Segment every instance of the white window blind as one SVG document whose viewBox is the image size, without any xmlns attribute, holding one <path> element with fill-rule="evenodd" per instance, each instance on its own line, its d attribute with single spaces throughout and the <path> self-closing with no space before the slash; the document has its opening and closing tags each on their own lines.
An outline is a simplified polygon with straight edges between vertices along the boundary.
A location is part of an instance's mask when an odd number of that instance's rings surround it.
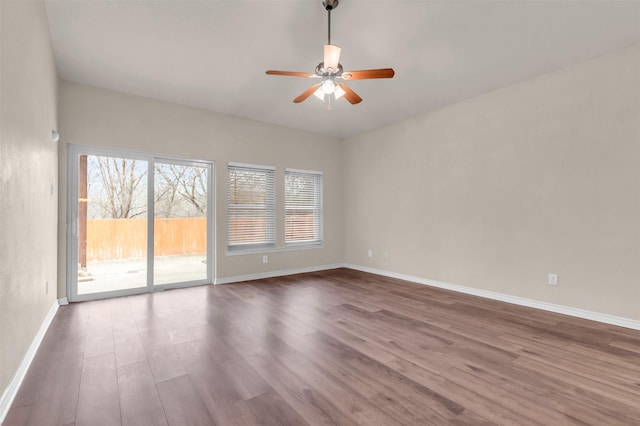
<svg viewBox="0 0 640 426">
<path fill-rule="evenodd" d="M 227 188 L 228 242 L 229 251 L 238 250 L 247 250 L 273 247 L 275 243 L 275 198 L 274 169 L 270 167 L 228 163 Z"/>
<path fill-rule="evenodd" d="M 317 244 L 322 243 L 322 173 L 289 169 L 285 169 L 285 241 L 286 245 Z"/>
</svg>

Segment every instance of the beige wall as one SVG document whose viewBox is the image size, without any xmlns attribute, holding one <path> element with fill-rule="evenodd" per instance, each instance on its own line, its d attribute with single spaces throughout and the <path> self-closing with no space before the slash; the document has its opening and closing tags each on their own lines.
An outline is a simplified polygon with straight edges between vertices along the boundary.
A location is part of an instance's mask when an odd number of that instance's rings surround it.
<svg viewBox="0 0 640 426">
<path fill-rule="evenodd" d="M 345 141 L 344 152 L 344 172 L 345 260 L 350 263 L 573 307 L 640 320 L 640 45 L 630 49 L 531 80 Z M 547 273 L 559 273 L 559 287 L 547 285 Z M 367 249 L 373 250 L 373 258 L 367 258 Z"/>
<path fill-rule="evenodd" d="M 51 130 L 56 128 L 56 91 L 57 79 L 43 2 L 29 1 L 2 1 L 0 4 L 0 198 L 2 205 L 0 209 L 0 395 L 9 384 L 47 314 L 56 301 L 57 181 L 57 145 L 51 141 Z M 45 288 L 48 280 L 49 286 L 48 295 Z"/>
<path fill-rule="evenodd" d="M 341 170 L 342 146 L 340 140 L 286 128 L 218 114 L 202 110 L 67 82 L 61 82 L 59 103 L 61 143 L 59 176 L 61 189 L 59 217 L 59 231 L 61 236 L 66 236 L 66 144 L 106 147 L 210 161 L 215 161 L 216 221 L 216 277 L 220 278 L 334 264 L 342 261 L 342 243 Z M 262 254 L 226 255 L 226 166 L 228 162 L 237 162 L 276 166 L 277 228 L 277 246 L 284 247 L 284 167 L 324 171 L 324 248 L 291 251 L 269 252 L 269 264 L 262 264 Z M 66 296 L 65 240 L 61 237 L 59 245 L 59 297 Z"/>
</svg>

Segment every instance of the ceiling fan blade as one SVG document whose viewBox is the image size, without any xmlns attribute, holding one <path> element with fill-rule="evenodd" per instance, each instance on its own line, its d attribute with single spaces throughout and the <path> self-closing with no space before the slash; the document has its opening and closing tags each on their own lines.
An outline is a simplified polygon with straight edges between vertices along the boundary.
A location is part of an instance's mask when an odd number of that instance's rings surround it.
<svg viewBox="0 0 640 426">
<path fill-rule="evenodd" d="M 344 83 L 341 82 L 337 84 L 345 91 L 343 92 L 345 92 L 343 96 L 346 100 L 352 104 L 357 104 L 361 102 L 362 98 L 358 95 Z"/>
<path fill-rule="evenodd" d="M 384 68 L 382 69 L 361 70 L 357 71 L 346 71 L 342 73 L 341 77 L 346 80 L 355 80 L 370 79 L 387 78 L 391 78 L 396 74 L 392 68 Z"/>
<path fill-rule="evenodd" d="M 270 70 L 269 70 L 265 72 L 268 75 L 292 76 L 299 77 L 303 77 L 310 78 L 317 77 L 317 75 L 315 74 L 308 73 L 302 72 L 284 71 Z"/>
<path fill-rule="evenodd" d="M 334 45 L 328 44 L 324 46 L 324 66 L 325 70 L 331 69 L 337 72 L 339 63 L 341 48 Z"/>
<path fill-rule="evenodd" d="M 305 100 L 315 92 L 319 86 L 319 84 L 315 84 L 311 86 L 307 89 L 307 90 L 293 100 L 294 103 L 299 103 L 304 101 Z"/>
</svg>

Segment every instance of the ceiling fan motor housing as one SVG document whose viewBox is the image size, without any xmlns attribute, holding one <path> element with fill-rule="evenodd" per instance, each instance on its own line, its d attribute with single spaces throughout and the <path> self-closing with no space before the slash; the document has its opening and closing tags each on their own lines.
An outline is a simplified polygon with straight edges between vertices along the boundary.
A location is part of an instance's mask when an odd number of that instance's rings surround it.
<svg viewBox="0 0 640 426">
<path fill-rule="evenodd" d="M 323 0 L 322 3 L 324 7 L 327 11 L 330 11 L 334 9 L 338 6 L 339 2 L 339 0 Z"/>
<path fill-rule="evenodd" d="M 315 74 L 321 77 L 332 76 L 341 76 L 343 72 L 343 69 L 342 64 L 338 63 L 338 69 L 336 70 L 329 70 L 325 69 L 324 64 L 324 62 L 320 62 L 316 67 L 315 72 Z"/>
</svg>

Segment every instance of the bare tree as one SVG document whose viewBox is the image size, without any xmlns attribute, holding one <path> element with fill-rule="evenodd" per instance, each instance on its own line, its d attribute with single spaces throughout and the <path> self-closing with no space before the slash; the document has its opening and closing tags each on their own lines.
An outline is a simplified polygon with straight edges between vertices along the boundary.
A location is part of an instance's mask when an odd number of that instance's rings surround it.
<svg viewBox="0 0 640 426">
<path fill-rule="evenodd" d="M 156 178 L 154 182 L 155 189 L 154 200 L 155 217 L 173 217 L 175 211 L 180 209 L 179 206 L 181 199 L 178 194 L 177 187 L 175 180 L 176 176 L 174 176 L 169 171 L 165 169 L 167 165 L 163 164 L 156 164 L 155 168 Z"/>
<path fill-rule="evenodd" d="M 146 183 L 147 171 L 146 162 L 137 162 L 133 159 L 98 156 L 89 156 L 89 167 L 88 191 L 91 201 L 90 206 L 91 210 L 90 217 L 103 218 L 132 218 L 145 216 L 147 212 L 146 197 Z"/>
<path fill-rule="evenodd" d="M 158 163 L 155 169 L 156 174 L 155 185 L 155 207 L 156 217 L 202 217 L 206 215 L 207 207 L 207 169 L 202 167 Z"/>
</svg>

